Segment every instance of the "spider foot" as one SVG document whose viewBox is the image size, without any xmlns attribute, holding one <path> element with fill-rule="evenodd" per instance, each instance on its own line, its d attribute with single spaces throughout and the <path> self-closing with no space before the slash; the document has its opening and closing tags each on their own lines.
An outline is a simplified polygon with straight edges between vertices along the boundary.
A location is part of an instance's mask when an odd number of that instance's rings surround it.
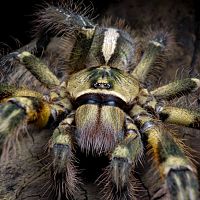
<svg viewBox="0 0 200 200">
<path fill-rule="evenodd" d="M 113 182 L 116 187 L 117 192 L 118 191 L 123 190 L 123 188 L 126 188 L 128 180 L 130 173 L 130 169 L 131 169 L 130 165 L 131 165 L 126 158 L 114 157 L 111 163 L 112 168 L 111 170 L 112 172 Z"/>
<path fill-rule="evenodd" d="M 198 183 L 197 179 L 195 175 L 192 171 L 187 168 L 182 168 L 178 169 L 170 169 L 167 176 L 166 183 L 172 200 L 194 200 L 199 199 L 199 195 L 198 191 L 199 187 L 198 188 Z"/>
<path fill-rule="evenodd" d="M 63 173 L 61 172 L 65 171 L 66 164 L 71 156 L 71 151 L 69 146 L 64 144 L 54 144 L 53 149 L 53 155 L 54 159 L 53 161 L 53 165 L 57 172 L 58 173 Z"/>
<path fill-rule="evenodd" d="M 53 182 L 51 190 L 52 192 L 50 196 L 51 199 L 64 199 L 68 200 L 69 199 L 73 199 L 73 195 L 74 195 L 76 191 L 77 194 L 77 186 L 76 171 L 72 161 L 72 154 L 70 146 L 65 144 L 54 144 L 53 148 L 52 149 L 53 158 L 52 177 Z"/>
<path fill-rule="evenodd" d="M 129 200 L 134 199 L 133 192 L 134 186 L 133 188 L 133 183 L 131 171 L 131 163 L 127 158 L 119 157 L 113 157 L 113 158 L 109 167 L 107 170 L 106 175 L 106 180 L 102 181 L 105 183 L 106 181 L 106 184 L 104 184 L 102 193 L 104 193 L 104 196 L 106 200 Z"/>
<path fill-rule="evenodd" d="M 8 159 L 8 152 L 12 149 L 16 149 L 16 145 L 18 140 L 18 138 L 21 132 L 20 129 L 23 125 L 23 121 L 24 121 L 26 115 L 23 109 L 19 108 L 16 104 L 8 103 L 6 104 L 1 104 L 0 107 L 0 148 L 1 160 Z M 16 134 L 11 134 L 13 132 Z M 21 123 L 21 127 L 20 125 Z"/>
</svg>

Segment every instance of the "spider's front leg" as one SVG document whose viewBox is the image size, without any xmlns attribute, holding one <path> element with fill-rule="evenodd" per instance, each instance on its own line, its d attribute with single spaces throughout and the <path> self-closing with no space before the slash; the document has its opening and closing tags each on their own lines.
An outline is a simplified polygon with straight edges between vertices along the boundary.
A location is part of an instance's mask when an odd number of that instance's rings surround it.
<svg viewBox="0 0 200 200">
<path fill-rule="evenodd" d="M 8 140 L 10 139 L 17 139 L 19 133 L 21 132 L 20 129 L 24 124 L 25 126 L 29 123 L 35 123 L 37 127 L 44 127 L 47 123 L 51 114 L 51 110 L 49 104 L 41 99 L 35 96 L 16 96 L 12 98 L 8 98 L 6 101 L 4 98 L 4 104 L 3 102 L 0 106 L 1 107 L 0 118 L 1 123 L 0 128 L 1 145 L 4 150 L 5 150 L 3 155 L 2 156 L 2 157 L 6 156 L 6 155 L 11 147 L 15 145 L 15 140 L 13 141 L 14 143 L 12 144 L 12 140 Z M 13 138 L 14 135 L 17 138 Z M 11 134 L 14 132 L 16 134 Z M 6 143 L 5 141 L 6 138 Z"/>
<path fill-rule="evenodd" d="M 199 198 L 199 193 L 198 189 L 199 189 L 197 177 L 196 170 L 191 162 L 187 156 L 185 155 L 183 145 L 174 137 L 172 135 L 169 130 L 168 130 L 159 122 L 154 119 L 144 110 L 139 106 L 135 106 L 132 111 L 132 117 L 134 117 L 136 124 L 140 127 L 140 131 L 147 137 L 147 141 L 150 145 L 152 147 L 154 159 L 158 168 L 161 177 L 164 181 L 167 187 L 168 192 L 169 190 L 170 199 L 177 200 L 195 200 Z"/>
<path fill-rule="evenodd" d="M 103 188 L 103 192 L 105 196 L 105 199 L 114 200 L 120 200 L 125 199 L 130 200 L 135 198 L 134 195 L 135 184 L 133 174 L 133 170 L 135 166 L 140 159 L 143 153 L 143 146 L 140 133 L 139 132 L 135 124 L 134 124 L 132 119 L 128 116 L 126 116 L 125 127 L 125 137 L 121 143 L 117 145 L 112 153 L 111 158 L 111 162 L 109 166 L 105 175 L 108 177 L 105 177 L 106 183 Z"/>
<path fill-rule="evenodd" d="M 43 64 L 40 60 L 33 55 L 28 52 L 19 53 L 9 55 L 16 59 L 26 67 L 41 83 L 52 90 L 57 92 L 49 92 L 50 99 L 46 99 L 43 95 L 38 92 L 29 89 L 24 87 L 18 88 L 14 86 L 10 86 L 3 84 L 0 85 L 0 91 L 1 111 L 0 115 L 1 121 L 1 125 L 0 129 L 1 135 L 1 145 L 4 141 L 8 135 L 13 136 L 9 133 L 18 132 L 14 130 L 16 130 L 23 122 L 28 123 L 34 123 L 37 127 L 42 128 L 46 126 L 51 116 L 55 121 L 64 113 L 68 113 L 71 109 L 71 103 L 65 95 L 64 89 L 66 87 L 60 83 L 59 79 L 49 70 L 47 66 Z M 9 147 L 6 148 L 9 150 Z"/>
<path fill-rule="evenodd" d="M 52 153 L 53 160 L 52 167 L 52 181 L 53 183 L 51 187 L 50 198 L 55 199 L 69 199 L 73 198 L 75 193 L 77 194 L 78 185 L 78 181 L 76 177 L 77 173 L 73 163 L 75 162 L 74 157 L 72 152 L 73 148 L 72 140 L 73 142 L 73 140 L 71 132 L 72 132 L 72 123 L 74 120 L 74 114 L 72 111 L 59 125 L 54 131 L 52 138 L 50 140 L 49 146 Z"/>
</svg>

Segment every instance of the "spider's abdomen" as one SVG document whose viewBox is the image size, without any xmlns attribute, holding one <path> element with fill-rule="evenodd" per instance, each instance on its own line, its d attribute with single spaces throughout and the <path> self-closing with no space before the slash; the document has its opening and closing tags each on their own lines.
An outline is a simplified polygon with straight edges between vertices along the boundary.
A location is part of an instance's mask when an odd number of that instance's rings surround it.
<svg viewBox="0 0 200 200">
<path fill-rule="evenodd" d="M 96 66 L 100 66 L 105 65 L 128 71 L 128 68 L 134 63 L 135 65 L 135 54 L 136 50 L 135 49 L 136 45 L 135 42 L 128 33 L 116 28 L 104 28 L 96 27 L 95 33 L 94 36 L 91 47 L 88 54 L 86 61 L 86 65 L 90 67 Z"/>
</svg>

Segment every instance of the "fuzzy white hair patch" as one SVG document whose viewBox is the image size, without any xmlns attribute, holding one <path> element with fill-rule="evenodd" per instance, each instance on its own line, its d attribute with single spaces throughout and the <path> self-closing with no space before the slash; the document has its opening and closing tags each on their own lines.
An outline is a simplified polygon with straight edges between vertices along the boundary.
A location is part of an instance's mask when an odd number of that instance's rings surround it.
<svg viewBox="0 0 200 200">
<path fill-rule="evenodd" d="M 102 50 L 103 55 L 106 62 L 107 63 L 110 59 L 114 52 L 117 44 L 117 39 L 118 39 L 120 35 L 116 29 L 110 28 L 108 29 L 104 32 L 104 39 L 103 43 Z"/>
</svg>

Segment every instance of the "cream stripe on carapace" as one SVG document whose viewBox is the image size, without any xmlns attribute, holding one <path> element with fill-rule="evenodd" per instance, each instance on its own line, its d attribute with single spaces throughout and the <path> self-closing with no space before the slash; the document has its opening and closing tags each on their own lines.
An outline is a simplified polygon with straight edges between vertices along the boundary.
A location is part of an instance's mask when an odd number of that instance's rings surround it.
<svg viewBox="0 0 200 200">
<path fill-rule="evenodd" d="M 107 63 L 110 59 L 114 52 L 117 44 L 117 39 L 118 39 L 120 35 L 117 30 L 112 28 L 108 28 L 106 32 L 105 30 L 104 36 L 104 40 L 103 42 L 102 51 L 103 55 L 106 62 Z"/>
</svg>

